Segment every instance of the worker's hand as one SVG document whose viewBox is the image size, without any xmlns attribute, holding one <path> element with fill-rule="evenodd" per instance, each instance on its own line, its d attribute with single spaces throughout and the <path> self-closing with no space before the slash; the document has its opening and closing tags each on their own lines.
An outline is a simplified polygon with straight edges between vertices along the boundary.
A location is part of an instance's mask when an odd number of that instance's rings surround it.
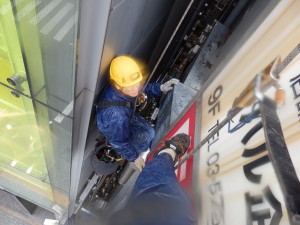
<svg viewBox="0 0 300 225">
<path fill-rule="evenodd" d="M 140 155 L 134 162 L 139 171 L 140 171 L 140 173 L 145 166 L 145 161 L 144 160 Z"/>
<path fill-rule="evenodd" d="M 179 82 L 179 80 L 175 78 L 172 78 L 172 79 L 166 82 L 160 86 L 161 91 L 165 94 L 169 91 L 173 89 L 173 85 L 178 84 Z"/>
</svg>

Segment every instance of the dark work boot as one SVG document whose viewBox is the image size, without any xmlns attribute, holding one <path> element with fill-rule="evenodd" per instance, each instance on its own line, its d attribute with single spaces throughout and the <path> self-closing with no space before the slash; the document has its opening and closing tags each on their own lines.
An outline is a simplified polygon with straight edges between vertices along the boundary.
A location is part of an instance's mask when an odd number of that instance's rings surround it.
<svg viewBox="0 0 300 225">
<path fill-rule="evenodd" d="M 183 133 L 179 133 L 168 140 L 165 140 L 164 145 L 155 153 L 157 154 L 161 151 L 167 148 L 169 148 L 173 149 L 176 153 L 175 163 L 177 162 L 178 158 L 182 157 L 186 152 L 190 145 L 190 138 L 187 134 Z"/>
</svg>

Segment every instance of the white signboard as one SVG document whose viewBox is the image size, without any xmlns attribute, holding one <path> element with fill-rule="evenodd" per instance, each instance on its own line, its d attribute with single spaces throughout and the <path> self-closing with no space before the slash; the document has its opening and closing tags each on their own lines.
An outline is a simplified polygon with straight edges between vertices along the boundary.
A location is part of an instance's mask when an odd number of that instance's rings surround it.
<svg viewBox="0 0 300 225">
<path fill-rule="evenodd" d="M 252 106 L 244 109 L 226 126 L 210 139 L 208 143 L 201 148 L 199 175 L 202 209 L 199 224 L 214 225 L 236 225 L 289 224 L 287 213 L 282 193 L 273 167 L 268 156 L 260 117 L 253 119 L 232 133 L 228 132 L 238 124 L 241 116 L 251 114 Z M 234 100 L 262 68 L 269 64 L 279 54 L 283 59 L 300 41 L 300 19 L 299 15 L 300 1 L 281 1 L 272 12 L 234 55 L 229 56 L 229 60 L 216 78 L 203 94 L 202 103 L 201 140 L 219 123 L 225 118 Z M 286 92 L 286 104 L 277 110 L 282 125 L 283 131 L 288 149 L 298 175 L 300 174 L 300 154 L 299 150 L 300 140 L 300 57 L 297 57 L 280 75 L 280 84 Z M 274 89 L 272 88 L 266 92 L 269 97 L 274 98 Z"/>
</svg>

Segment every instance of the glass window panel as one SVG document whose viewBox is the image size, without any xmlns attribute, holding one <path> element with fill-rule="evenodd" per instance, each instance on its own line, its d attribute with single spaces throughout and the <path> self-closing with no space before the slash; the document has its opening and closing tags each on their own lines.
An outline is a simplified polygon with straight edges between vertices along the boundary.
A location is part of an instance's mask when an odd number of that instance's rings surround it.
<svg viewBox="0 0 300 225">
<path fill-rule="evenodd" d="M 0 186 L 9 191 L 47 209 L 65 212 L 68 206 L 69 199 L 71 156 L 72 122 L 76 59 L 76 47 L 78 23 L 79 0 L 0 0 L 0 7 L 0 137 Z"/>
<path fill-rule="evenodd" d="M 1 75 L 1 82 L 7 83 L 7 79 L 15 74 L 19 75 L 21 83 L 17 88 L 24 93 L 31 96 L 60 111 L 64 111 L 72 116 L 72 110 L 74 95 L 76 56 L 76 49 L 78 18 L 78 10 L 79 0 L 1 0 L 0 7 L 0 58 L 8 60 L 10 64 L 6 75 Z"/>
<path fill-rule="evenodd" d="M 15 90 L 0 82 L 0 134 L 0 186 L 9 191 L 47 209 L 51 210 L 55 206 L 67 211 L 70 182 L 71 151 L 72 129 L 72 119 L 45 105 L 38 102 L 34 102 L 29 98 L 21 94 L 17 97 L 10 93 Z"/>
</svg>

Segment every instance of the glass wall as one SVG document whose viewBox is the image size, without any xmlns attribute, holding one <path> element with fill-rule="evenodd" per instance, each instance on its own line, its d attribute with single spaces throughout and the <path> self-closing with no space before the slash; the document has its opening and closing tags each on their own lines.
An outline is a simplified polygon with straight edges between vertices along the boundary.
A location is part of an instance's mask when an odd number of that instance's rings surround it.
<svg viewBox="0 0 300 225">
<path fill-rule="evenodd" d="M 73 108 L 75 76 L 79 0 L 0 0 L 0 7 L 0 187 L 10 192 L 45 208 L 63 214 L 67 210 L 69 199 L 71 155 Z"/>
</svg>

